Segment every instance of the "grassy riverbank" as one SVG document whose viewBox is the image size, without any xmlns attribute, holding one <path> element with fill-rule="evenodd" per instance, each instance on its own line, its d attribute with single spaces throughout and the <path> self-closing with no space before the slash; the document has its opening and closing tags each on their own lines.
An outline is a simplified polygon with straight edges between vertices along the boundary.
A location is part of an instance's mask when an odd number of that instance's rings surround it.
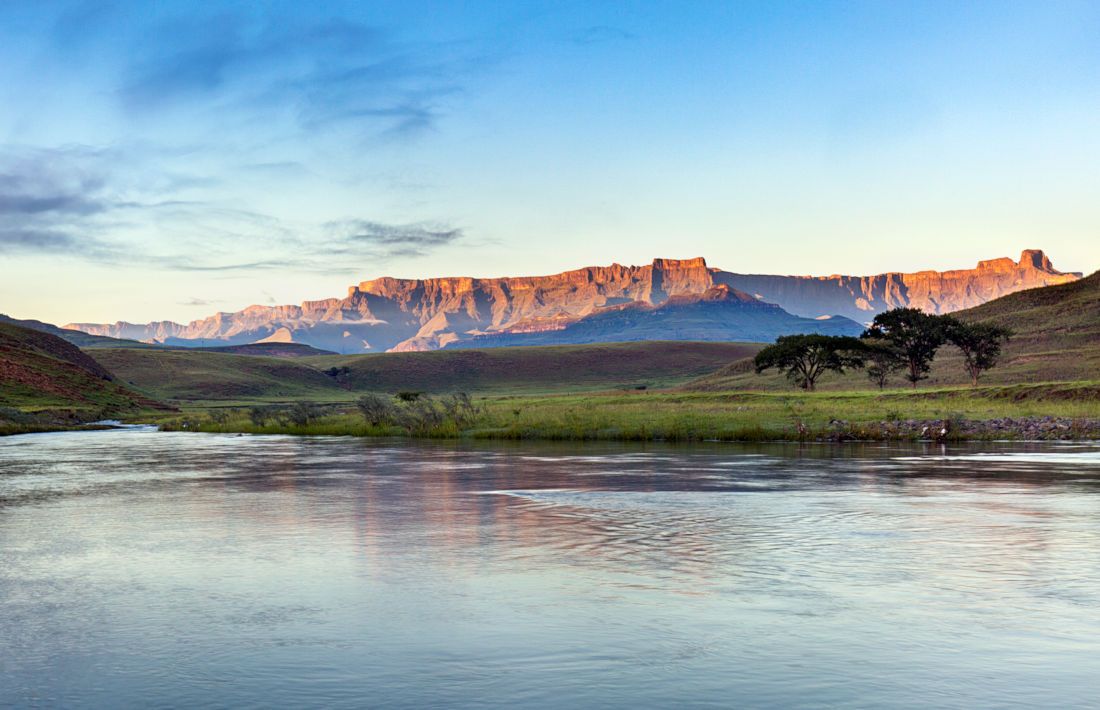
<svg viewBox="0 0 1100 710">
<path fill-rule="evenodd" d="M 298 424 L 274 409 L 263 425 L 256 424 L 245 409 L 193 410 L 162 422 L 164 428 L 206 431 L 316 435 L 449 437 L 578 440 L 717 440 L 740 441 L 828 439 L 895 439 L 944 438 L 953 439 L 1100 438 L 1100 381 L 912 390 L 824 392 L 616 392 L 596 394 L 476 397 L 476 411 L 458 421 L 447 417 L 421 423 L 409 419 L 403 424 L 369 424 L 356 409 L 332 405 Z"/>
</svg>

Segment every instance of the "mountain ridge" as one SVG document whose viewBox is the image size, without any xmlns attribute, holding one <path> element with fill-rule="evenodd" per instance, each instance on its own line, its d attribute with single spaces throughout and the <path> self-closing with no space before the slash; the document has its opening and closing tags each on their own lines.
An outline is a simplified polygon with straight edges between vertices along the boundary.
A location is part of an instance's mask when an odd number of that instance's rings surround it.
<svg viewBox="0 0 1100 710">
<path fill-rule="evenodd" d="M 573 319 L 561 328 L 546 328 L 536 331 L 526 328 L 518 331 L 507 329 L 450 343 L 444 349 L 575 344 L 606 342 L 630 342 L 666 338 L 695 341 L 728 341 L 738 339 L 751 342 L 771 342 L 781 335 L 810 332 L 832 335 L 857 335 L 864 329 L 861 324 L 844 317 L 810 319 L 792 315 L 775 304 L 766 303 L 721 283 L 702 293 L 679 293 L 656 305 L 641 301 L 600 308 L 585 316 Z"/>
<path fill-rule="evenodd" d="M 876 312 L 899 306 L 912 306 L 939 313 L 974 306 L 1001 295 L 1026 288 L 1076 280 L 1080 275 L 1056 271 L 1042 250 L 1025 250 L 1018 263 L 1007 257 L 980 262 L 974 270 L 895 272 L 866 277 L 837 276 L 819 277 L 738 274 L 707 266 L 705 259 L 656 259 L 644 266 L 591 266 L 551 275 L 490 278 L 446 277 L 423 279 L 376 278 L 349 287 L 347 297 L 305 301 L 301 305 L 251 306 L 233 313 L 223 312 L 185 325 L 167 321 L 133 324 L 120 321 L 114 324 L 70 323 L 66 327 L 97 335 L 181 345 L 213 340 L 236 346 L 275 337 L 340 352 L 403 351 L 437 349 L 464 340 L 506 331 L 522 324 L 557 331 L 602 309 L 639 302 L 655 306 L 685 294 L 702 294 L 716 286 L 725 286 L 804 318 L 838 315 L 860 322 L 870 320 Z M 730 339 L 744 340 L 741 334 L 731 332 Z"/>
</svg>

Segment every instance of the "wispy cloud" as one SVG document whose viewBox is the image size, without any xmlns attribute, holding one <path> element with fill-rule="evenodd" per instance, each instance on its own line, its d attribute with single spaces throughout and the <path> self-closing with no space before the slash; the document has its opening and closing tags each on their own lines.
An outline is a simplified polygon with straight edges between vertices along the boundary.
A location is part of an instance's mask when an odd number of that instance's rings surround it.
<svg viewBox="0 0 1100 710">
<path fill-rule="evenodd" d="M 14 255 L 45 255 L 94 263 L 180 272 L 203 272 L 230 276 L 279 270 L 324 273 L 352 273 L 365 258 L 375 261 L 422 256 L 463 238 L 463 230 L 435 223 L 390 224 L 358 217 L 320 223 L 288 223 L 270 214 L 205 200 L 159 199 L 159 186 L 167 183 L 161 175 L 144 180 L 156 194 L 147 194 L 114 175 L 109 167 L 125 160 L 122 156 L 75 147 L 52 151 L 0 149 L 0 253 Z"/>
<path fill-rule="evenodd" d="M 301 129 L 315 130 L 334 123 L 358 122 L 373 125 L 376 133 L 411 134 L 431 129 L 442 112 L 442 99 L 461 90 L 466 79 L 487 64 L 486 54 L 470 43 L 404 43 L 394 31 L 340 19 L 319 23 L 280 22 L 271 16 L 260 22 L 242 14 L 222 14 L 209 17 L 187 17 L 165 22 L 151 34 L 127 68 L 118 95 L 130 110 L 144 112 L 168 109 L 183 102 L 212 101 L 231 108 L 232 118 L 247 120 L 251 114 L 268 116 L 292 113 Z"/>
<path fill-rule="evenodd" d="M 223 301 L 206 299 L 196 297 L 192 297 L 185 300 L 177 302 L 178 305 L 193 307 L 203 307 L 215 305 Z"/>
<path fill-rule="evenodd" d="M 35 150 L 15 152 L 0 152 L 0 253 L 55 252 L 85 247 L 90 253 L 100 253 L 105 247 L 96 240 L 80 233 L 72 227 L 108 210 L 111 199 L 106 187 L 106 180 L 90 165 L 97 160 L 97 153 L 81 146 L 51 150 Z"/>
<path fill-rule="evenodd" d="M 58 250 L 71 248 L 75 246 L 75 240 L 68 234 L 18 227 L 0 226 L 0 253 L 19 253 L 54 252 Z"/>
<path fill-rule="evenodd" d="M 434 249 L 449 245 L 463 237 L 463 230 L 436 224 L 424 224 L 392 225 L 360 219 L 347 219 L 327 223 L 324 228 L 333 240 L 333 245 L 341 251 L 364 250 L 379 258 L 421 256 Z"/>
</svg>

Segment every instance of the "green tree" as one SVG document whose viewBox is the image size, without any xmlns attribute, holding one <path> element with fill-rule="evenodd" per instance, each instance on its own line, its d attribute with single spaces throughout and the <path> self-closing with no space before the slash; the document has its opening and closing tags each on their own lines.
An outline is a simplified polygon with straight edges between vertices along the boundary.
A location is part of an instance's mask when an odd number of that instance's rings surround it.
<svg viewBox="0 0 1100 710">
<path fill-rule="evenodd" d="M 865 344 L 856 338 L 845 336 L 832 336 L 817 334 L 799 334 L 779 337 L 774 344 L 763 348 L 754 358 L 755 369 L 758 374 L 772 367 L 786 374 L 791 381 L 808 391 L 813 391 L 819 377 L 829 370 L 842 375 L 845 369 L 863 367 Z"/>
<path fill-rule="evenodd" d="M 945 320 L 944 331 L 947 339 L 961 351 L 965 360 L 965 368 L 971 379 L 972 386 L 976 386 L 981 373 L 994 367 L 1001 355 L 1002 345 L 1012 337 L 1013 331 L 1009 328 L 986 322 L 965 323 L 949 316 Z"/>
<path fill-rule="evenodd" d="M 926 378 L 935 355 L 946 339 L 943 317 L 927 314 L 915 308 L 898 308 L 876 315 L 870 327 L 860 336 L 871 342 L 884 343 L 897 351 L 899 360 L 906 371 L 906 378 L 914 389 L 918 381 Z"/>
<path fill-rule="evenodd" d="M 869 379 L 881 389 L 885 387 L 890 376 L 904 367 L 905 363 L 897 349 L 885 342 L 866 341 L 866 372 Z"/>
</svg>

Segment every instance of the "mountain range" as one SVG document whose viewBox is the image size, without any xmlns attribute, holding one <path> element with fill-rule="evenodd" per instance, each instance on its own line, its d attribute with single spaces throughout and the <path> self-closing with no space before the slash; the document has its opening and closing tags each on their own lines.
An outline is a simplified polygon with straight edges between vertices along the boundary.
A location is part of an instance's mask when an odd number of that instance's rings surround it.
<svg viewBox="0 0 1100 710">
<path fill-rule="evenodd" d="M 769 341 L 782 334 L 795 332 L 856 333 L 878 312 L 901 306 L 916 307 L 935 314 L 971 307 L 1018 290 L 1078 280 L 1080 274 L 1057 271 L 1041 250 L 1026 250 L 1018 262 L 1006 257 L 980 262 L 975 269 L 826 277 L 740 274 L 706 266 L 705 259 L 655 259 L 650 265 L 589 267 L 548 276 L 488 278 L 373 279 L 349 288 L 347 296 L 282 306 L 254 305 L 234 313 L 220 313 L 185 325 L 169 321 L 138 324 L 119 322 L 112 324 L 72 323 L 64 327 L 95 335 L 183 346 L 294 342 L 344 353 L 429 350 L 447 347 L 480 347 L 657 339 Z"/>
</svg>

